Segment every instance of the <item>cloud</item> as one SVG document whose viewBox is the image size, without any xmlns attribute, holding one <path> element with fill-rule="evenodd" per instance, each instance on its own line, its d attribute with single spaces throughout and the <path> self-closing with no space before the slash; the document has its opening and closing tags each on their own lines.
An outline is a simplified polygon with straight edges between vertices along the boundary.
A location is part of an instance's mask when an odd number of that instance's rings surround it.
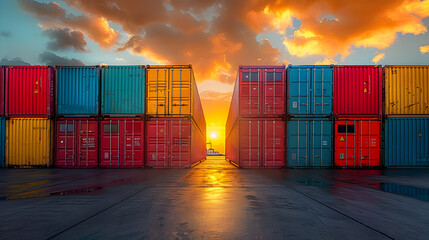
<svg viewBox="0 0 429 240">
<path fill-rule="evenodd" d="M 34 15 L 40 22 L 43 29 L 56 28 L 67 28 L 76 31 L 80 31 L 86 33 L 89 39 L 95 41 L 102 48 L 108 49 L 117 44 L 120 36 L 118 32 L 112 28 L 110 26 L 105 17 L 95 17 L 91 15 L 85 14 L 78 16 L 71 14 L 66 14 L 66 12 L 59 4 L 54 2 L 46 3 L 30 0 L 18 0 L 19 6 L 24 10 Z"/>
<path fill-rule="evenodd" d="M 326 65 L 337 64 L 337 61 L 333 60 L 335 59 L 326 58 L 322 61 L 319 61 L 314 64 L 317 65 Z"/>
<path fill-rule="evenodd" d="M 371 60 L 376 64 L 380 61 L 385 57 L 385 53 L 380 53 L 375 56 L 373 56 L 375 57 Z"/>
<path fill-rule="evenodd" d="M 61 57 L 51 52 L 47 51 L 45 51 L 39 55 L 40 61 L 47 65 L 56 66 L 84 66 L 85 64 L 81 61 L 74 58 L 70 59 L 63 57 Z"/>
<path fill-rule="evenodd" d="M 124 61 L 126 59 L 118 57 L 114 59 L 117 61 Z"/>
<path fill-rule="evenodd" d="M 203 91 L 205 92 L 200 92 L 200 98 L 206 100 L 214 100 L 225 101 L 229 102 L 230 101 L 232 96 L 232 92 L 222 93 L 224 92 L 208 91 Z"/>
<path fill-rule="evenodd" d="M 87 44 L 85 40 L 85 34 L 80 31 L 72 31 L 67 28 L 59 28 L 55 29 L 48 29 L 44 31 L 44 35 L 50 37 L 52 41 L 47 43 L 47 48 L 50 50 L 56 51 L 60 50 L 73 49 L 77 51 L 83 52 L 87 52 L 86 48 Z"/>
<path fill-rule="evenodd" d="M 421 46 L 419 49 L 421 53 L 421 54 L 428 53 L 429 51 L 429 45 L 425 45 L 427 46 Z"/>
<path fill-rule="evenodd" d="M 0 31 L 0 36 L 7 38 L 11 36 L 11 32 L 9 31 Z"/>
<path fill-rule="evenodd" d="M 12 59 L 6 58 L 2 58 L 0 61 L 0 65 L 11 66 L 30 66 L 31 64 L 22 60 L 21 58 L 17 57 Z"/>
</svg>

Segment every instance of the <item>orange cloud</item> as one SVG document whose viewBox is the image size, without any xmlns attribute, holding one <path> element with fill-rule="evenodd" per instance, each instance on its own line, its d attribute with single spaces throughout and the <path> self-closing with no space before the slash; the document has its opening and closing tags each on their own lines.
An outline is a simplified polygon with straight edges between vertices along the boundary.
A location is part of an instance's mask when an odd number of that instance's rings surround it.
<svg viewBox="0 0 429 240">
<path fill-rule="evenodd" d="M 338 64 L 336 63 L 338 62 L 333 59 L 326 58 L 322 61 L 319 61 L 314 64 L 317 65 L 325 65 Z"/>
<path fill-rule="evenodd" d="M 371 60 L 376 64 L 384 58 L 385 54 L 386 53 L 380 53 L 376 55 L 376 56 Z"/>
<path fill-rule="evenodd" d="M 421 46 L 419 49 L 421 53 L 421 54 L 428 53 L 429 51 L 429 45 L 425 45 L 427 46 Z"/>
</svg>

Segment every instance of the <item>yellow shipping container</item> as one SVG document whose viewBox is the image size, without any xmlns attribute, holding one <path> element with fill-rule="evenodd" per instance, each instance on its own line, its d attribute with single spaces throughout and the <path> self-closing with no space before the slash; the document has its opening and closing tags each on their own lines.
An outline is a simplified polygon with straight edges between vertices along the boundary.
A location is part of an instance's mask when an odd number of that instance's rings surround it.
<svg viewBox="0 0 429 240">
<path fill-rule="evenodd" d="M 386 115 L 420 115 L 429 114 L 429 66 L 387 66 L 384 68 L 385 94 L 384 109 Z"/>
<path fill-rule="evenodd" d="M 42 118 L 11 118 L 6 121 L 6 166 L 52 166 L 53 144 L 52 145 L 53 138 L 53 120 Z"/>
</svg>

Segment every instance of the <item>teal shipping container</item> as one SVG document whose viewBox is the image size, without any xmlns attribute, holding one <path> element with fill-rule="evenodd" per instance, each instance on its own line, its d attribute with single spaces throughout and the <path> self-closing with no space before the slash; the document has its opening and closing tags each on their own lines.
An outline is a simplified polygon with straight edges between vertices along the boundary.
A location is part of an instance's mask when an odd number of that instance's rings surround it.
<svg viewBox="0 0 429 240">
<path fill-rule="evenodd" d="M 289 65 L 287 69 L 288 94 L 287 95 L 288 115 L 296 117 L 324 117 L 331 116 L 333 112 L 333 66 L 313 65 L 305 65 L 297 66 Z"/>
<path fill-rule="evenodd" d="M 0 117 L 0 167 L 4 167 L 5 165 L 5 123 L 6 121 L 4 117 Z"/>
<path fill-rule="evenodd" d="M 97 66 L 83 66 L 81 67 L 57 67 L 57 87 L 56 96 L 57 116 L 71 117 L 84 116 L 86 117 L 97 116 L 99 111 L 100 74 L 101 69 Z"/>
<path fill-rule="evenodd" d="M 292 168 L 327 168 L 332 167 L 333 139 L 333 122 L 331 119 L 323 118 L 294 118 L 287 121 L 287 167 Z"/>
<path fill-rule="evenodd" d="M 107 66 L 102 68 L 102 83 L 101 81 L 102 88 L 101 93 L 102 97 L 101 110 L 101 114 L 105 116 L 139 116 L 145 114 L 145 83 L 146 75 L 144 66 Z"/>
<path fill-rule="evenodd" d="M 385 167 L 391 168 L 398 167 L 411 167 L 409 168 L 418 167 L 429 167 L 429 117 L 388 117 L 385 122 L 384 139 L 384 153 L 385 157 L 384 162 Z"/>
</svg>

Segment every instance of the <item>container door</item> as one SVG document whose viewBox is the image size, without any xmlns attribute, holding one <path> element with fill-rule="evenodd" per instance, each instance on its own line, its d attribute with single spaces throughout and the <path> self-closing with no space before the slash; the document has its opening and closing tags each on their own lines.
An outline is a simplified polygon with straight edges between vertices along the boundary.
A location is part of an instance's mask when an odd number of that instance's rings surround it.
<svg viewBox="0 0 429 240">
<path fill-rule="evenodd" d="M 360 120 L 358 130 L 359 141 L 357 146 L 359 159 L 359 167 L 371 167 L 380 166 L 380 147 L 381 135 L 380 137 L 381 129 L 381 122 L 376 120 L 373 121 L 369 120 Z"/>
<path fill-rule="evenodd" d="M 77 139 L 77 149 L 78 151 L 76 155 L 79 156 L 78 165 L 80 167 L 96 167 L 98 164 L 98 125 L 97 121 L 84 120 L 75 121 L 75 127 L 76 131 L 75 136 L 77 136 L 76 141 Z"/>
<path fill-rule="evenodd" d="M 310 124 L 311 131 L 310 140 L 310 146 L 311 146 L 309 154 L 311 161 L 311 166 L 316 167 L 331 167 L 332 165 L 332 121 L 318 120 L 313 120 Z"/>
<path fill-rule="evenodd" d="M 260 140 L 262 134 L 261 129 L 261 120 L 243 120 L 239 122 L 240 126 L 240 135 L 239 158 L 240 164 L 239 162 L 240 167 L 247 168 L 253 168 L 261 166 L 260 160 L 261 152 L 261 146 L 262 142 Z"/>
<path fill-rule="evenodd" d="M 357 120 L 344 120 L 340 121 L 336 121 L 335 126 L 335 165 L 343 167 L 354 167 L 358 166 L 358 158 L 357 145 L 359 140 L 359 136 L 357 136 L 359 126 Z"/>
<path fill-rule="evenodd" d="M 333 78 L 333 71 L 331 67 L 314 67 L 312 75 L 312 88 L 311 111 L 311 115 L 319 115 L 328 116 L 332 114 L 332 98 L 333 90 L 332 86 Z"/>
<path fill-rule="evenodd" d="M 308 145 L 309 141 L 308 134 L 309 128 L 307 120 L 299 120 L 293 119 L 295 120 L 288 121 L 288 146 L 287 150 L 288 154 L 288 167 L 296 168 L 304 167 L 308 167 Z"/>
<path fill-rule="evenodd" d="M 300 67 L 298 68 L 292 68 L 289 70 L 289 80 L 288 78 L 289 86 L 289 108 L 288 115 L 308 115 L 310 112 L 310 98 L 309 100 L 310 90 L 311 70 L 308 66 L 307 68 Z"/>
<path fill-rule="evenodd" d="M 119 167 L 120 165 L 119 151 L 120 141 L 119 133 L 125 131 L 120 128 L 120 124 L 119 120 L 112 120 L 106 121 L 101 122 L 101 129 L 102 133 L 101 142 L 101 152 L 100 167 Z M 85 156 L 84 152 L 81 156 Z"/>
<path fill-rule="evenodd" d="M 124 147 L 124 160 L 123 158 L 124 167 L 140 167 L 144 166 L 144 124 L 143 120 L 137 120 L 132 119 L 132 120 L 123 120 L 124 138 L 122 140 Z"/>
<path fill-rule="evenodd" d="M 260 109 L 261 94 L 260 89 L 260 76 L 259 69 L 253 69 L 249 68 L 244 70 L 240 73 L 241 75 L 240 103 L 240 110 L 241 114 L 249 116 L 251 115 L 256 116 L 259 114 L 261 114 Z"/>
<path fill-rule="evenodd" d="M 148 107 L 148 114 L 159 115 L 166 115 L 169 113 L 168 106 L 168 94 L 169 78 L 170 72 L 168 68 L 164 67 L 165 68 L 156 68 L 148 69 L 148 103 L 147 101 Z"/>
<path fill-rule="evenodd" d="M 169 143 L 167 143 L 167 136 L 168 128 L 167 130 L 168 125 L 166 120 L 152 120 L 148 122 L 147 137 L 147 147 L 148 155 L 146 159 L 147 165 L 151 167 L 158 167 L 162 168 L 167 167 L 167 147 Z"/>
<path fill-rule="evenodd" d="M 263 143 L 263 152 L 262 150 L 263 166 L 266 167 L 274 167 L 278 168 L 280 167 L 284 167 L 285 163 L 284 154 L 284 134 L 285 130 L 284 121 L 275 121 L 265 120 L 261 121 L 263 130 L 260 136 Z"/>
<path fill-rule="evenodd" d="M 190 167 L 191 152 L 190 141 L 190 135 L 191 131 L 190 127 L 189 120 L 184 120 L 178 119 L 180 120 L 169 120 L 170 125 L 169 136 L 169 156 L 168 160 L 169 164 L 168 166 L 176 168 Z"/>
<path fill-rule="evenodd" d="M 429 166 L 429 118 L 421 118 L 423 119 L 413 120 L 413 122 L 416 122 L 416 131 L 411 138 L 415 138 L 416 135 L 417 137 L 417 166 Z"/>
<path fill-rule="evenodd" d="M 273 69 L 265 69 L 265 77 L 263 83 L 264 84 L 263 89 L 264 95 L 262 103 L 264 110 L 263 115 L 283 115 L 285 112 L 285 87 L 283 79 L 284 79 L 284 71 L 277 69 L 277 73 L 275 68 Z"/>
<path fill-rule="evenodd" d="M 56 161 L 55 165 L 61 167 L 74 167 L 76 164 L 75 156 L 76 152 L 74 122 L 73 120 L 62 121 L 57 123 L 57 140 L 56 147 L 57 145 L 56 157 Z"/>
<path fill-rule="evenodd" d="M 191 86 L 192 82 L 191 79 L 192 75 L 191 68 L 187 67 L 185 68 L 179 67 L 181 68 L 171 68 L 170 71 L 171 81 L 169 102 L 168 106 L 170 107 L 169 114 L 178 115 L 191 114 Z"/>
</svg>

